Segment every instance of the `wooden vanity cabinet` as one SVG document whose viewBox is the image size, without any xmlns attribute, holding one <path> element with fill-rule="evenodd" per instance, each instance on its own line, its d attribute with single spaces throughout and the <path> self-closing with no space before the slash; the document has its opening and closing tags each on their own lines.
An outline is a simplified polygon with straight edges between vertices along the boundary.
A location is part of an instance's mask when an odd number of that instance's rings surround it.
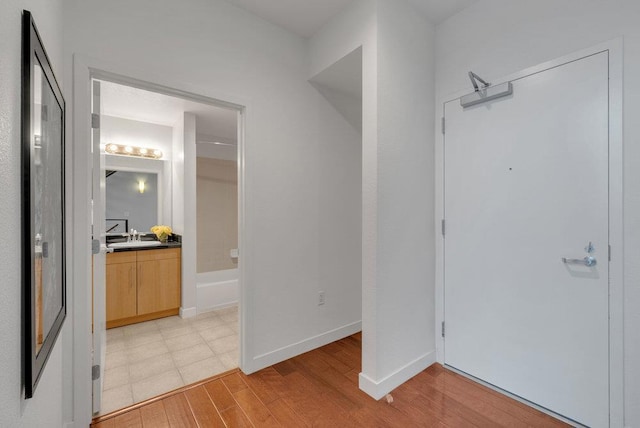
<svg viewBox="0 0 640 428">
<path fill-rule="evenodd" d="M 112 328 L 178 314 L 181 301 L 181 248 L 176 248 L 120 252 L 107 254 L 106 269 L 106 314 L 107 328 Z"/>
</svg>

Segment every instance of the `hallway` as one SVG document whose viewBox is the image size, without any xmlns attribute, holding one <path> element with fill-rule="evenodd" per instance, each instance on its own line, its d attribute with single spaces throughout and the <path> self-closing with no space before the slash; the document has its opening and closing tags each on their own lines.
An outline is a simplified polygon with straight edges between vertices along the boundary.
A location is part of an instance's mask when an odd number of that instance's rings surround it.
<svg viewBox="0 0 640 428">
<path fill-rule="evenodd" d="M 375 401 L 357 388 L 360 367 L 361 333 L 354 335 L 270 367 L 248 376 L 239 371 L 233 371 L 150 401 L 125 412 L 118 412 L 99 419 L 92 426 L 96 428 L 151 427 L 250 427 L 271 426 L 294 427 L 318 426 L 325 427 L 500 427 L 544 427 L 567 426 L 560 421 L 445 369 L 435 364 L 392 392 L 393 402 L 389 404 L 384 400 Z"/>
</svg>

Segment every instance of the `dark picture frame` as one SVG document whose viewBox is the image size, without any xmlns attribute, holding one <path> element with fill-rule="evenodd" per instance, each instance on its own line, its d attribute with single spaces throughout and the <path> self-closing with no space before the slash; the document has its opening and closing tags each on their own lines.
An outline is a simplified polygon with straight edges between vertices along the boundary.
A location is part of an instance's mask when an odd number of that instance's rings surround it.
<svg viewBox="0 0 640 428">
<path fill-rule="evenodd" d="M 32 397 L 61 329 L 66 316 L 65 197 L 65 102 L 31 13 L 24 9 L 22 20 L 22 116 L 21 120 L 22 206 L 22 301 L 23 375 L 26 399 Z"/>
</svg>

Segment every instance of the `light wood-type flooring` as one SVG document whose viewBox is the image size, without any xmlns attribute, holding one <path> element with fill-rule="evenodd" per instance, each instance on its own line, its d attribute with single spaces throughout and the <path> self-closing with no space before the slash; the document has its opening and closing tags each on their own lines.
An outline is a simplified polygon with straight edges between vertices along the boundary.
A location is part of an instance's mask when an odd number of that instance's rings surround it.
<svg viewBox="0 0 640 428">
<path fill-rule="evenodd" d="M 437 364 L 428 368 L 392 392 L 392 402 L 374 400 L 358 389 L 358 375 L 360 371 L 361 335 L 356 334 L 247 376 L 236 370 L 184 388 L 125 410 L 96 419 L 92 426 L 96 428 L 151 427 L 332 427 L 545 427 L 568 426 L 560 421 L 450 371 Z"/>
</svg>

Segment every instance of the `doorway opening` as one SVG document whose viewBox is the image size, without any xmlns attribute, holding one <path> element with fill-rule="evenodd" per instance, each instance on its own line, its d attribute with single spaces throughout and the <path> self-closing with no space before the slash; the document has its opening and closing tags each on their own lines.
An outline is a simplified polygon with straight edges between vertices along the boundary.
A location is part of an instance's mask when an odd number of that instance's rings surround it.
<svg viewBox="0 0 640 428">
<path fill-rule="evenodd" d="M 92 84 L 93 126 L 93 235 L 103 249 L 93 257 L 93 363 L 101 373 L 94 382 L 93 413 L 103 415 L 238 367 L 240 356 L 239 300 L 239 240 L 242 169 L 238 165 L 241 158 L 241 107 L 154 87 L 114 79 L 94 78 Z M 219 213 L 196 215 L 208 203 L 218 207 L 215 192 L 213 203 L 206 199 L 212 189 L 200 190 L 197 176 L 218 174 L 216 161 L 224 166 L 225 223 L 197 228 L 197 224 L 217 218 Z M 223 284 L 203 284 L 199 276 L 198 262 L 205 264 L 213 257 L 210 253 L 216 253 L 218 265 L 232 265 L 234 277 Z M 199 149 L 202 142 L 211 142 L 218 150 Z M 204 232 L 212 229 L 218 232 L 212 235 Z"/>
</svg>

